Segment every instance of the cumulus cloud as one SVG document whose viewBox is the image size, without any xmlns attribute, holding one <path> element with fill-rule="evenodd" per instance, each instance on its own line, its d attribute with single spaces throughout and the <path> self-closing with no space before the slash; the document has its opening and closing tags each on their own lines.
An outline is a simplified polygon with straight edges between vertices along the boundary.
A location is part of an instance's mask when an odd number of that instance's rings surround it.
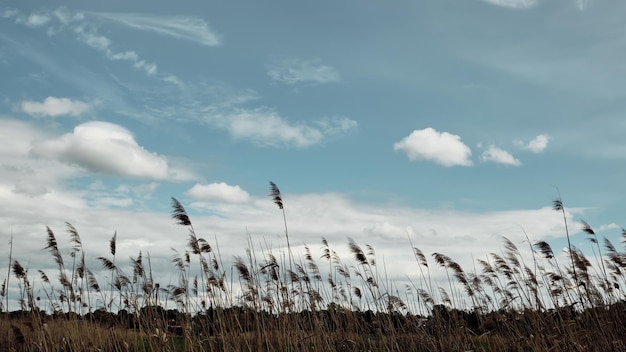
<svg viewBox="0 0 626 352">
<path fill-rule="evenodd" d="M 517 9 L 527 9 L 537 5 L 540 0 L 481 0 L 489 3 L 494 5 L 499 6 Z"/>
<path fill-rule="evenodd" d="M 26 122 L 13 119 L 6 119 L 0 118 L 0 139 L 2 142 L 2 148 L 0 148 L 0 156 L 4 158 L 22 157 L 26 157 L 31 147 L 31 141 L 47 137 L 42 131 L 34 128 Z"/>
<path fill-rule="evenodd" d="M 535 137 L 534 139 L 527 143 L 519 140 L 514 141 L 514 144 L 522 149 L 530 151 L 534 153 L 540 153 L 544 151 L 547 147 L 549 140 L 549 136 L 546 134 L 542 134 Z"/>
<path fill-rule="evenodd" d="M 276 81 L 291 85 L 298 83 L 310 83 L 319 84 L 323 83 L 336 82 L 340 80 L 339 73 L 333 67 L 319 63 L 319 60 L 311 61 L 296 59 L 289 59 L 287 60 L 283 60 L 272 65 L 268 70 L 269 77 Z"/>
<path fill-rule="evenodd" d="M 169 166 L 167 161 L 164 157 L 148 151 L 139 145 L 129 131 L 118 125 L 106 122 L 94 121 L 78 125 L 73 132 L 59 137 L 35 143 L 32 150 L 32 154 L 39 157 L 52 158 L 70 164 L 78 165 L 90 171 L 142 178 L 159 179 L 191 179 L 191 174 L 185 170 L 175 169 Z"/>
<path fill-rule="evenodd" d="M 36 198 L 40 200 L 48 196 L 56 190 L 60 182 L 69 178 L 82 176 L 85 172 L 77 167 L 61 163 L 53 160 L 29 157 L 33 141 L 49 139 L 50 135 L 42 128 L 27 122 L 5 118 L 0 118 L 0 139 L 3 145 L 0 149 L 0 198 L 5 202 L 13 202 L 17 199 Z"/>
<path fill-rule="evenodd" d="M 198 200 L 214 201 L 232 203 L 246 203 L 250 198 L 249 194 L 239 186 L 232 186 L 222 182 L 218 183 L 204 184 L 197 184 L 187 191 L 185 194 L 193 199 Z"/>
<path fill-rule="evenodd" d="M 481 161 L 488 162 L 492 162 L 502 164 L 517 166 L 521 166 L 522 164 L 520 160 L 515 158 L 508 152 L 494 145 L 489 145 L 485 151 L 481 155 Z"/>
<path fill-rule="evenodd" d="M 447 167 L 456 166 L 470 166 L 472 165 L 470 148 L 462 142 L 460 137 L 446 132 L 439 132 L 432 128 L 427 128 L 420 130 L 415 130 L 408 136 L 399 141 L 394 144 L 394 150 L 405 152 L 407 156 L 411 161 L 420 160 L 431 161 Z"/>
<path fill-rule="evenodd" d="M 68 98 L 57 98 L 52 96 L 45 98 L 43 102 L 29 101 L 22 101 L 20 105 L 22 111 L 30 115 L 37 116 L 45 116 L 54 117 L 62 115 L 79 116 L 92 109 L 92 105 L 88 103 L 77 100 L 72 100 Z"/>
<path fill-rule="evenodd" d="M 221 40 L 219 35 L 212 31 L 207 22 L 201 18 L 185 16 L 161 16 L 145 14 L 119 13 L 107 13 L 92 12 L 87 13 L 102 19 L 116 22 L 135 29 L 154 33 L 179 39 L 188 40 L 202 45 L 211 46 L 216 46 L 221 44 Z"/>
<path fill-rule="evenodd" d="M 327 119 L 319 121 L 320 127 L 311 126 L 303 123 L 295 124 L 289 122 L 270 109 L 259 108 L 261 109 L 237 109 L 232 112 L 224 114 L 211 114 L 208 119 L 216 126 L 227 130 L 233 138 L 249 140 L 257 145 L 267 147 L 293 146 L 303 148 L 319 143 L 327 137 L 356 128 L 357 122 L 346 118 Z"/>
</svg>

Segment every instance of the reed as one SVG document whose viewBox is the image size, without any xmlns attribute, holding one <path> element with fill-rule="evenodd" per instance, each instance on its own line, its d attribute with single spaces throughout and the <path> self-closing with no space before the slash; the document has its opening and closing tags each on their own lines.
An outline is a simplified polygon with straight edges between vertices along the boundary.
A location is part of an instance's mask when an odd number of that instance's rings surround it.
<svg viewBox="0 0 626 352">
<path fill-rule="evenodd" d="M 77 350 L 110 351 L 347 351 L 361 350 L 380 351 L 519 351 L 626 350 L 626 303 L 623 288 L 626 283 L 626 255 L 605 238 L 601 250 L 598 238 L 589 224 L 582 222 L 582 228 L 592 239 L 594 258 L 590 259 L 580 250 L 569 244 L 566 263 L 559 262 L 549 243 L 542 241 L 533 242 L 526 236 L 528 247 L 520 249 L 509 238 L 503 238 L 502 250 L 476 259 L 474 267 L 464 268 L 453 258 L 438 251 L 428 257 L 408 239 L 415 262 L 415 274 L 408 277 L 404 294 L 387 277 L 387 262 L 379 260 L 373 246 L 348 239 L 346 247 L 350 257 L 342 258 L 326 239 L 322 238 L 319 258 L 308 245 L 298 251 L 291 247 L 281 194 L 276 185 L 270 182 L 272 200 L 283 211 L 286 251 L 277 251 L 267 245 L 256 246 L 249 235 L 245 253 L 232 253 L 232 265 L 224 265 L 217 240 L 208 241 L 198 235 L 184 206 L 173 197 L 170 218 L 188 231 L 183 250 L 174 250 L 172 255 L 173 283 L 163 286 L 156 282 L 151 262 L 149 253 L 139 252 L 125 264 L 117 258 L 117 232 L 109 241 L 109 256 L 95 256 L 102 269 L 91 271 L 78 229 L 67 222 L 71 261 L 63 257 L 64 251 L 52 229 L 46 228 L 46 248 L 57 268 L 59 274 L 52 278 L 40 269 L 36 278 L 9 252 L 10 271 L 2 286 L 2 301 L 9 307 L 8 287 L 12 284 L 18 287 L 20 308 L 12 313 L 3 308 L 0 314 L 0 345 L 12 351 L 58 351 Z M 45 293 L 43 299 L 35 295 L 35 286 Z M 565 214 L 561 201 L 554 208 Z M 626 230 L 621 235 L 626 242 Z"/>
</svg>

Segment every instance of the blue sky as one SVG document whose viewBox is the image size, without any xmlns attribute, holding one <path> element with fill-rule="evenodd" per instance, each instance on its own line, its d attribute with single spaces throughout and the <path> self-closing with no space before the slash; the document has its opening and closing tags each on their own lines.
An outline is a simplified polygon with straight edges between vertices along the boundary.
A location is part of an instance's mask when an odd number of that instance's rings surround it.
<svg viewBox="0 0 626 352">
<path fill-rule="evenodd" d="M 128 257 L 142 249 L 168 266 L 172 248 L 184 248 L 186 232 L 168 219 L 171 195 L 180 200 L 191 214 L 197 230 L 218 241 L 226 256 L 241 255 L 249 233 L 255 244 L 267 241 L 277 250 L 284 246 L 281 214 L 268 196 L 270 179 L 282 189 L 293 246 L 317 248 L 322 236 L 344 252 L 348 236 L 363 244 L 372 244 L 394 270 L 391 278 L 400 280 L 415 269 L 407 238 L 426 253 L 442 252 L 465 264 L 490 252 L 500 252 L 502 235 L 522 244 L 525 229 L 532 241 L 548 240 L 558 248 L 565 246 L 562 218 L 550 208 L 560 189 L 575 234 L 574 243 L 585 251 L 589 246 L 576 221 L 587 220 L 599 234 L 618 243 L 623 213 L 626 103 L 624 99 L 626 2 L 593 0 L 454 0 L 385 2 L 369 1 L 266 2 L 138 1 L 130 2 L 47 1 L 0 2 L 0 231 L 5 242 L 14 234 L 15 256 L 35 268 L 54 266 L 43 252 L 46 225 L 63 236 L 65 220 L 79 229 L 88 252 L 99 257 L 115 230 Z"/>
</svg>

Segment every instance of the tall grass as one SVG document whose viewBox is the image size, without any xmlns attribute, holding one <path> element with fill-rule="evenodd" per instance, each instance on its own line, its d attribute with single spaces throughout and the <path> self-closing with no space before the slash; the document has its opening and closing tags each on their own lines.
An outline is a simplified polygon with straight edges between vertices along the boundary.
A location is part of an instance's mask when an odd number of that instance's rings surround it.
<svg viewBox="0 0 626 352">
<path fill-rule="evenodd" d="M 352 351 L 362 350 L 379 351 L 523 351 L 626 350 L 626 304 L 624 300 L 626 253 L 620 251 L 605 237 L 603 252 L 595 232 L 587 222 L 581 222 L 581 229 L 590 236 L 595 256 L 592 261 L 568 241 L 567 260 L 560 262 L 548 242 L 527 240 L 528 247 L 520 249 L 509 238 L 503 238 L 503 250 L 475 260 L 474 267 L 465 268 L 448 255 L 437 252 L 428 257 L 408 239 L 415 260 L 414 275 L 408 277 L 403 294 L 388 277 L 385 261 L 380 261 L 373 246 L 348 239 L 347 248 L 350 257 L 342 258 L 326 239 L 321 239 L 322 253 L 318 259 L 306 245 L 297 256 L 292 252 L 282 198 L 277 186 L 270 182 L 271 198 L 281 209 L 288 253 L 270 248 L 267 244 L 255 247 L 249 236 L 246 252 L 233 254 L 232 264 L 225 265 L 216 238 L 211 242 L 198 236 L 188 213 L 178 199 L 172 198 L 171 220 L 188 230 L 184 250 L 174 250 L 171 261 L 176 273 L 174 282 L 164 287 L 155 282 L 149 254 L 140 252 L 125 265 L 117 259 L 117 232 L 109 241 L 109 256 L 96 256 L 101 267 L 95 270 L 87 267 L 88 260 L 78 230 L 70 223 L 65 224 L 71 245 L 68 261 L 52 229 L 46 228 L 46 248 L 57 267 L 56 280 L 40 269 L 38 280 L 9 252 L 10 271 L 2 286 L 2 301 L 6 303 L 0 319 L 0 345 L 15 351 L 55 351 L 78 350 L 117 351 Z M 10 275 L 17 279 L 19 310 L 8 313 Z M 553 208 L 563 213 L 567 238 L 569 231 L 561 199 Z M 43 300 L 33 294 L 35 284 L 45 293 Z M 626 230 L 621 236 L 626 244 Z"/>
</svg>

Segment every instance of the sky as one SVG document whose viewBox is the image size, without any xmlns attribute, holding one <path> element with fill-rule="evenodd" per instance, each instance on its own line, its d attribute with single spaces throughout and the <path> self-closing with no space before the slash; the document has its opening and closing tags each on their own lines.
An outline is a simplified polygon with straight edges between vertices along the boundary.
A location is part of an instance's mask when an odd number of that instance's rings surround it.
<svg viewBox="0 0 626 352">
<path fill-rule="evenodd" d="M 244 255 L 249 243 L 281 252 L 286 246 L 282 214 L 269 195 L 269 180 L 281 189 L 291 245 L 300 258 L 305 244 L 319 258 L 323 237 L 348 260 L 348 239 L 373 246 L 391 281 L 399 286 L 418 271 L 409 240 L 426 254 L 441 252 L 470 268 L 474 259 L 501 252 L 503 235 L 521 247 L 542 239 L 559 249 L 566 247 L 563 216 L 551 209 L 553 200 L 562 196 L 574 245 L 588 254 L 591 249 L 579 221 L 586 220 L 599 235 L 619 244 L 624 211 L 626 161 L 626 92 L 623 87 L 626 70 L 626 2 L 610 0 L 434 0 L 385 2 L 365 0 L 299 2 L 287 1 L 134 1 L 130 3 L 83 1 L 0 1 L 0 259 L 0 273 L 7 271 L 10 236 L 14 236 L 12 257 L 28 265 L 33 277 L 37 269 L 54 270 L 54 259 L 44 250 L 47 225 L 56 233 L 65 255 L 70 247 L 65 221 L 77 227 L 89 258 L 108 255 L 108 240 L 117 232 L 119 254 L 124 258 L 147 252 L 165 277 L 175 272 L 171 262 L 172 248 L 184 251 L 188 231 L 170 219 L 172 196 L 185 206 L 199 236 L 218 246 L 225 260 Z"/>
</svg>

